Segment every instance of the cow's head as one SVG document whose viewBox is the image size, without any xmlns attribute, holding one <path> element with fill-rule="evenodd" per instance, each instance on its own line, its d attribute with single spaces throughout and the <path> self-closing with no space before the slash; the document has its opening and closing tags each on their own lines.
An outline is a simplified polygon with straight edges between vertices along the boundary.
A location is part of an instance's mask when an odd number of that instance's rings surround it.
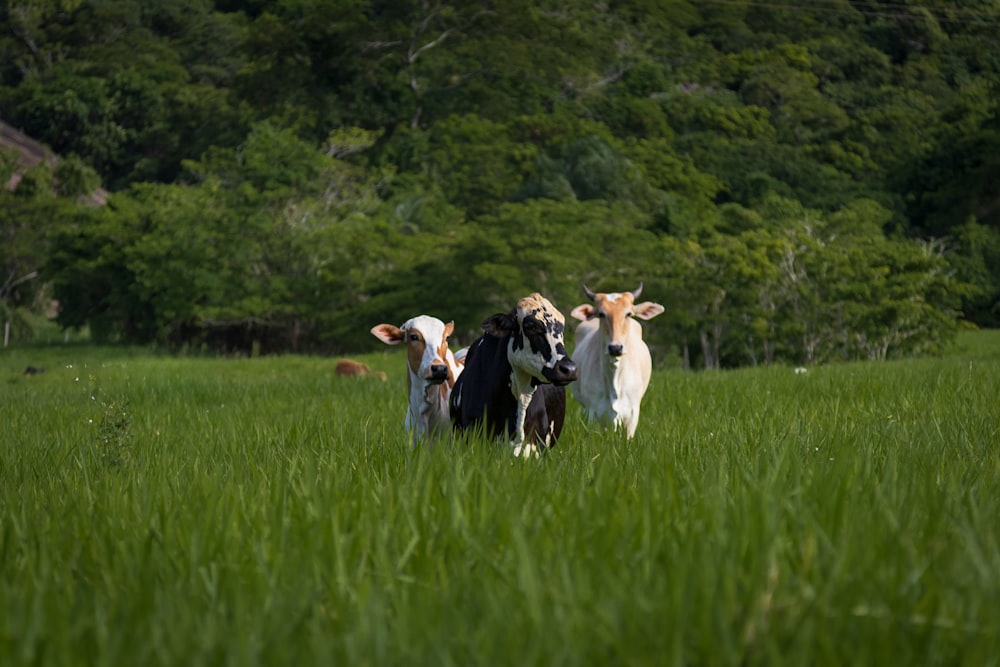
<svg viewBox="0 0 1000 667">
<path fill-rule="evenodd" d="M 482 323 L 483 330 L 493 336 L 510 338 L 508 345 L 508 358 L 512 366 L 533 378 L 537 382 L 565 385 L 577 379 L 578 375 L 576 365 L 567 353 L 564 344 L 565 318 L 546 298 L 537 293 L 533 294 L 520 300 L 512 311 L 491 316 Z"/>
<path fill-rule="evenodd" d="M 663 305 L 651 302 L 635 303 L 641 293 L 643 286 L 641 282 L 635 291 L 620 293 L 594 293 L 584 285 L 583 290 L 592 303 L 580 305 L 573 309 L 570 316 L 583 321 L 598 318 L 607 344 L 607 353 L 613 361 L 628 353 L 628 336 L 631 317 L 638 317 L 644 320 L 649 320 L 665 311 Z"/>
<path fill-rule="evenodd" d="M 406 342 L 407 348 L 407 360 L 412 376 L 422 379 L 431 384 L 440 384 L 449 378 L 448 351 L 448 338 L 454 331 L 454 322 L 445 323 L 434 317 L 422 315 L 409 319 L 400 327 L 388 324 L 381 324 L 370 329 L 373 335 L 386 344 L 395 345 Z"/>
</svg>

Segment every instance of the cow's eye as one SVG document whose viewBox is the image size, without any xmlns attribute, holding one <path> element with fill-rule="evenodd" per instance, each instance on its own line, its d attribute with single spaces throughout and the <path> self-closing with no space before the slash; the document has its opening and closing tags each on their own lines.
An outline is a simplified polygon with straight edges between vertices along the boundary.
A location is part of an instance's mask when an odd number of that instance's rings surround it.
<svg viewBox="0 0 1000 667">
<path fill-rule="evenodd" d="M 532 320 L 527 320 L 523 322 L 523 327 L 526 332 L 534 332 L 539 329 L 539 325 L 536 321 Z"/>
<path fill-rule="evenodd" d="M 409 333 L 409 341 L 414 342 L 418 342 L 421 340 L 420 339 L 419 335 L 415 333 L 411 333 L 410 335 Z"/>
<path fill-rule="evenodd" d="M 607 315 L 603 312 L 598 312 L 598 317 L 601 318 L 605 318 L 606 316 Z"/>
<path fill-rule="evenodd" d="M 626 315 L 626 317 L 630 317 L 629 318 L 633 316 L 633 313 L 631 312 L 627 312 Z"/>
</svg>

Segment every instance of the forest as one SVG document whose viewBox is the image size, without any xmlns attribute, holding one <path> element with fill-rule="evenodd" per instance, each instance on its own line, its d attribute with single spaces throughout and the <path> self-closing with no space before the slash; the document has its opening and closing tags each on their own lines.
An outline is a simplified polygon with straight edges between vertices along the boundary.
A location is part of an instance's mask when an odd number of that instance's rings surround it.
<svg viewBox="0 0 1000 667">
<path fill-rule="evenodd" d="M 425 313 L 456 322 L 455 344 L 469 344 L 484 318 L 539 290 L 566 313 L 583 300 L 582 284 L 600 292 L 635 289 L 667 310 L 644 328 L 658 362 L 706 369 L 776 363 L 810 364 L 937 353 L 964 327 L 1000 327 L 1000 3 L 996 0 L 215 0 L 7 0 L 0 8 L 0 121 L 49 147 L 55 157 L 27 166 L 16 150 L 0 149 L 0 313 L 15 340 L 31 339 L 33 323 L 48 312 L 66 330 L 86 329 L 93 341 L 229 354 L 372 351 L 371 326 Z"/>
</svg>

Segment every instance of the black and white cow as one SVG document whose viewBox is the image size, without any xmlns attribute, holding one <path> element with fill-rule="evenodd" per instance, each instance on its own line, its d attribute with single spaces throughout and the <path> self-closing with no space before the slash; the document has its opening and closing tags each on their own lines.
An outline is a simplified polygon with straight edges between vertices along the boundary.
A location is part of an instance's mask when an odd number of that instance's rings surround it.
<svg viewBox="0 0 1000 667">
<path fill-rule="evenodd" d="M 515 456 L 538 454 L 541 448 L 553 446 L 561 433 L 566 405 L 565 385 L 577 379 L 577 367 L 567 353 L 563 343 L 565 318 L 543 295 L 536 293 L 519 300 L 513 311 L 493 315 L 482 322 L 483 335 L 469 347 L 462 375 L 458 378 L 451 397 L 451 418 L 457 431 L 482 426 L 487 434 L 496 438 L 509 438 Z"/>
</svg>

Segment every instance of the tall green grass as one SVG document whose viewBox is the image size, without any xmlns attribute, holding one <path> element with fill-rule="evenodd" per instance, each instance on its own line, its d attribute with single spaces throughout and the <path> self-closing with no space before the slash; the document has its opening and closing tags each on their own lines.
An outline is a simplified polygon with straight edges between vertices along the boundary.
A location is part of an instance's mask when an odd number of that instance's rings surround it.
<svg viewBox="0 0 1000 667">
<path fill-rule="evenodd" d="M 0 665 L 374 665 L 629 664 L 684 665 L 997 665 L 1000 656 L 1000 340 L 996 331 L 964 335 L 947 357 L 902 362 L 831 365 L 797 375 L 786 367 L 697 374 L 661 370 L 655 374 L 633 442 L 585 424 L 574 402 L 559 447 L 538 461 L 513 460 L 507 448 L 479 440 L 410 451 L 403 430 L 405 385 L 402 355 L 373 355 L 363 359 L 391 379 L 333 377 L 332 360 L 304 357 L 227 360 L 158 357 L 144 352 L 69 345 L 6 350 L 0 362 Z M 21 376 L 28 363 L 47 368 L 43 376 Z"/>
</svg>

